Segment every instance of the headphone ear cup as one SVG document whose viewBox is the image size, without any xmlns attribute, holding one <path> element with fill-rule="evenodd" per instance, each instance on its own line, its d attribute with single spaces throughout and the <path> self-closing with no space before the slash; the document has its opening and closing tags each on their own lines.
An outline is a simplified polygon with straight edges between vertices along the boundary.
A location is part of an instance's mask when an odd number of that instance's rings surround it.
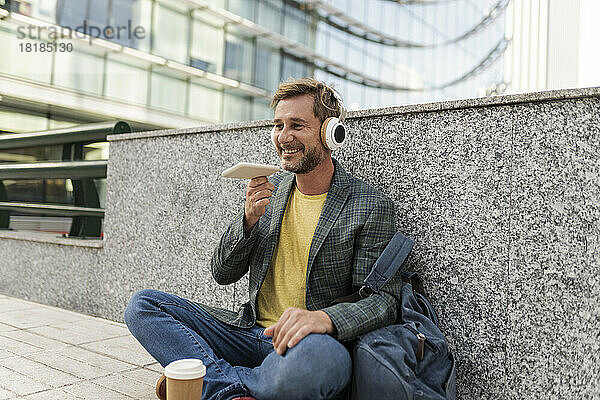
<svg viewBox="0 0 600 400">
<path fill-rule="evenodd" d="M 321 140 L 324 146 L 328 149 L 333 151 L 341 147 L 345 143 L 346 137 L 346 129 L 339 119 L 335 117 L 328 117 L 323 123 L 321 127 Z"/>
<path fill-rule="evenodd" d="M 320 130 L 320 135 L 321 141 L 324 147 L 330 150 L 331 150 L 328 145 L 327 140 L 327 128 L 329 121 L 333 118 L 331 117 L 328 118 L 324 120 L 322 124 Z"/>
</svg>

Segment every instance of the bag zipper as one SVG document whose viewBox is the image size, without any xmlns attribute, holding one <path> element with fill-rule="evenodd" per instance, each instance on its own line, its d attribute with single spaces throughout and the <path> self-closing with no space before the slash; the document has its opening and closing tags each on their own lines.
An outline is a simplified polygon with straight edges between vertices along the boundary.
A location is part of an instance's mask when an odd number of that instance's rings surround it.
<svg viewBox="0 0 600 400">
<path fill-rule="evenodd" d="M 423 360 L 424 356 L 424 350 L 426 338 L 424 334 L 420 333 L 416 335 L 419 340 L 419 344 L 417 354 L 417 358 L 419 361 Z"/>
<path fill-rule="evenodd" d="M 424 356 L 425 345 L 430 348 L 433 352 L 437 352 L 437 349 L 427 340 L 426 336 L 411 325 L 409 324 L 404 325 L 412 332 L 413 332 L 419 341 L 416 354 L 418 362 L 419 361 L 423 360 Z"/>
</svg>

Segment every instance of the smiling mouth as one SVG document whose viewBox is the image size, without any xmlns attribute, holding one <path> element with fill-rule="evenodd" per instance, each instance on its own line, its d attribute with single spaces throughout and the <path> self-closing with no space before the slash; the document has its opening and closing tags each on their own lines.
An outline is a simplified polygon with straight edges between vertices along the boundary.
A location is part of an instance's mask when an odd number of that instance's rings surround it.
<svg viewBox="0 0 600 400">
<path fill-rule="evenodd" d="M 282 154 L 285 155 L 292 155 L 297 153 L 301 151 L 303 149 L 282 149 Z"/>
</svg>

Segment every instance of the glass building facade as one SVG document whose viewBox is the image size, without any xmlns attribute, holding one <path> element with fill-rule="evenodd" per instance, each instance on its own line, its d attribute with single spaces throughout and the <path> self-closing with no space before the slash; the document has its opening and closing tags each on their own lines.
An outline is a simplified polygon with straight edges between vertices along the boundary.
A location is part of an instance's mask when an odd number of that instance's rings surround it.
<svg viewBox="0 0 600 400">
<path fill-rule="evenodd" d="M 11 132 L 34 131 L 111 118 L 129 119 L 148 128 L 192 126 L 211 123 L 271 118 L 269 99 L 279 82 L 289 77 L 312 76 L 331 84 L 341 92 L 350 110 L 479 96 L 497 92 L 502 87 L 505 15 L 507 0 L 467 0 L 409 1 L 355 0 L 347 1 L 251 0 L 0 0 L 0 130 Z"/>
<path fill-rule="evenodd" d="M 223 122 L 273 118 L 268 102 L 279 83 L 287 78 L 313 76 L 334 86 L 342 95 L 349 110 L 479 96 L 500 92 L 503 87 L 504 50 L 507 44 L 504 33 L 507 0 L 355 0 L 349 1 L 281 0 L 0 0 L 0 133 L 41 131 L 92 122 L 124 119 L 141 129 L 184 127 Z M 0 202 L 78 205 L 75 187 L 84 183 L 69 179 L 0 179 Z M 72 218 L 10 212 L 9 229 L 34 230 L 66 234 L 76 224 Z M 65 161 L 64 145 L 24 149 L 0 150 L 0 163 Z M 108 142 L 85 144 L 80 160 L 107 160 L 109 151 Z M 92 184 L 100 202 L 95 207 L 104 208 L 106 178 L 97 178 Z"/>
</svg>

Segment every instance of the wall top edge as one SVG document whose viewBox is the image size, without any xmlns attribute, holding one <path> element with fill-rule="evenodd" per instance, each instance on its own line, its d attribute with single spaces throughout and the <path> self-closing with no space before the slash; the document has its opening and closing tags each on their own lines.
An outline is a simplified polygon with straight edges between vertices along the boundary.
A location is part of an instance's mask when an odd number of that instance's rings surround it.
<svg viewBox="0 0 600 400">
<path fill-rule="evenodd" d="M 379 116 L 418 113 L 423 113 L 459 109 L 518 104 L 592 97 L 600 97 L 600 87 L 591 87 L 587 88 L 580 88 L 551 90 L 465 99 L 428 103 L 424 103 L 353 111 L 349 112 L 346 119 L 355 119 Z M 256 120 L 194 127 L 177 129 L 169 129 L 113 135 L 106 137 L 109 142 L 191 134 L 227 131 L 261 127 L 270 127 L 272 124 L 271 120 Z"/>
<path fill-rule="evenodd" d="M 87 239 L 65 238 L 52 234 L 40 232 L 28 231 L 18 231 L 0 230 L 0 239 L 8 239 L 42 243 L 43 243 L 81 247 L 94 248 L 103 248 L 105 242 L 101 239 Z"/>
</svg>

